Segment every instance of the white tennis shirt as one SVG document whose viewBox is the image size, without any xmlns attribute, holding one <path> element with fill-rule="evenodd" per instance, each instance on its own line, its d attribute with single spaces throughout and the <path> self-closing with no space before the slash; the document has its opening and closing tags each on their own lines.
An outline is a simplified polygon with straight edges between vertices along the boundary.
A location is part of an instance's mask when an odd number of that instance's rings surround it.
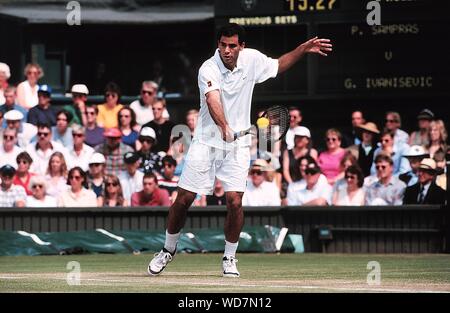
<svg viewBox="0 0 450 313">
<path fill-rule="evenodd" d="M 270 78 L 276 77 L 278 70 L 278 60 L 269 57 L 254 49 L 245 48 L 240 53 L 238 58 L 236 67 L 231 71 L 225 67 L 220 57 L 218 48 L 213 56 L 203 63 L 199 70 L 198 78 L 198 82 L 200 93 L 200 108 L 198 122 L 195 131 L 194 140 L 196 139 L 203 144 L 225 150 L 229 150 L 237 145 L 242 146 L 250 146 L 251 142 L 251 135 L 245 136 L 232 143 L 227 143 L 222 139 L 220 130 L 211 117 L 206 100 L 206 94 L 213 90 L 219 90 L 226 120 L 233 131 L 240 131 L 248 129 L 251 125 L 251 104 L 253 91 L 255 84 L 263 82 Z"/>
</svg>

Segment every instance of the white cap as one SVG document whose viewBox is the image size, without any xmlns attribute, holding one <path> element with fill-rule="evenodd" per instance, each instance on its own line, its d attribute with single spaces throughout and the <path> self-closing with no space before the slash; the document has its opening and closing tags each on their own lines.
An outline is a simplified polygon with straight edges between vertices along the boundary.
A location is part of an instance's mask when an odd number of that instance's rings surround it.
<svg viewBox="0 0 450 313">
<path fill-rule="evenodd" d="M 154 139 L 156 139 L 156 134 L 153 128 L 149 127 L 143 127 L 141 130 L 139 135 L 145 137 L 150 137 Z"/>
<path fill-rule="evenodd" d="M 99 153 L 94 153 L 89 161 L 89 164 L 102 164 L 106 163 L 106 160 L 103 154 Z"/>
<path fill-rule="evenodd" d="M 301 136 L 311 138 L 310 130 L 307 128 L 303 126 L 297 126 L 293 129 L 294 135 L 299 136 Z"/>
<path fill-rule="evenodd" d="M 72 86 L 71 91 L 73 93 L 85 94 L 88 95 L 89 93 L 89 91 L 86 85 L 82 84 L 76 84 Z"/>
<path fill-rule="evenodd" d="M 10 69 L 8 65 L 5 63 L 0 62 L 0 72 L 3 72 L 5 75 L 7 80 L 8 79 L 9 79 L 11 75 L 10 73 Z"/>
<path fill-rule="evenodd" d="M 405 157 L 414 157 L 423 156 L 427 156 L 428 154 L 424 148 L 425 147 L 423 147 L 419 145 L 414 145 L 410 147 L 407 152 L 402 155 Z"/>
<path fill-rule="evenodd" d="M 20 111 L 16 110 L 10 110 L 4 115 L 4 119 L 7 120 L 21 120 L 25 117 L 24 116 Z"/>
</svg>

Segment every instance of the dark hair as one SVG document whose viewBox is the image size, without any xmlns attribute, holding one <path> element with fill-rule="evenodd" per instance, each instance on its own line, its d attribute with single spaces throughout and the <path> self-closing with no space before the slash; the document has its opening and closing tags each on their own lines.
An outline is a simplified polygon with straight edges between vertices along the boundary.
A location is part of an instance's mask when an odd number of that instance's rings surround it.
<svg viewBox="0 0 450 313">
<path fill-rule="evenodd" d="M 385 153 L 381 152 L 375 158 L 374 163 L 384 162 L 383 161 L 387 162 L 391 165 L 393 165 L 393 161 L 391 157 Z"/>
<path fill-rule="evenodd" d="M 105 97 L 105 101 L 106 99 L 106 94 L 109 92 L 115 93 L 118 95 L 118 99 L 117 102 L 119 103 L 121 96 L 121 90 L 119 86 L 114 82 L 108 82 L 105 87 L 104 91 Z"/>
<path fill-rule="evenodd" d="M 303 160 L 307 160 L 308 164 L 315 164 L 317 167 L 317 163 L 313 157 L 312 158 L 309 154 L 299 158 L 296 162 L 296 165 L 294 169 L 294 177 L 291 178 L 295 181 L 297 181 L 303 178 L 301 174 L 300 167 L 301 163 Z"/>
<path fill-rule="evenodd" d="M 19 160 L 24 160 L 28 162 L 30 165 L 33 161 L 31 157 L 28 152 L 24 152 L 26 151 L 19 153 L 16 158 L 16 162 L 19 163 Z"/>
<path fill-rule="evenodd" d="M 38 128 L 36 129 L 44 128 L 48 128 L 51 132 L 51 128 L 50 124 L 43 122 L 38 122 L 36 126 Z"/>
<path fill-rule="evenodd" d="M 300 115 L 301 116 L 302 116 L 302 112 L 301 111 L 298 107 L 294 106 L 290 106 L 288 109 L 289 113 L 291 111 L 298 111 Z"/>
<path fill-rule="evenodd" d="M 164 166 L 164 163 L 168 163 L 174 166 L 177 166 L 177 162 L 172 156 L 168 155 L 167 155 L 162 158 L 162 162 L 161 162 Z"/>
<path fill-rule="evenodd" d="M 227 37 L 231 37 L 235 35 L 238 35 L 238 41 L 241 46 L 245 41 L 245 31 L 243 27 L 235 23 L 232 23 L 225 25 L 220 28 L 217 33 L 217 41 L 220 41 L 220 38 L 223 36 Z"/>
<path fill-rule="evenodd" d="M 68 123 L 70 123 L 71 122 L 73 118 L 73 114 L 70 112 L 64 109 L 63 109 L 59 111 L 58 111 L 56 115 L 56 117 L 57 117 L 62 114 L 64 114 L 66 118 Z"/>
<path fill-rule="evenodd" d="M 137 125 L 136 118 L 136 114 L 132 108 L 128 106 L 124 106 L 119 110 L 117 115 L 118 121 L 119 130 L 122 126 L 120 116 L 120 115 L 123 110 L 127 110 L 129 111 L 131 116 L 130 127 L 133 128 Z"/>
<path fill-rule="evenodd" d="M 393 132 L 385 128 L 384 128 L 380 135 L 380 139 L 381 138 L 387 135 L 391 137 L 393 139 L 395 135 L 394 134 Z"/>
<path fill-rule="evenodd" d="M 345 172 L 345 176 L 347 176 L 348 173 L 357 175 L 357 184 L 360 189 L 363 186 L 364 182 L 364 176 L 362 172 L 362 171 L 358 165 L 350 165 Z"/>
<path fill-rule="evenodd" d="M 73 172 L 78 171 L 80 174 L 83 180 L 82 186 L 87 189 L 89 188 L 88 183 L 87 175 L 86 173 L 81 167 L 77 166 L 69 170 L 68 174 L 67 185 L 70 185 L 70 177 L 72 176 Z"/>
<path fill-rule="evenodd" d="M 143 181 L 147 178 L 153 178 L 154 181 L 157 186 L 158 184 L 158 180 L 156 176 L 153 172 L 146 172 L 143 177 Z"/>
</svg>

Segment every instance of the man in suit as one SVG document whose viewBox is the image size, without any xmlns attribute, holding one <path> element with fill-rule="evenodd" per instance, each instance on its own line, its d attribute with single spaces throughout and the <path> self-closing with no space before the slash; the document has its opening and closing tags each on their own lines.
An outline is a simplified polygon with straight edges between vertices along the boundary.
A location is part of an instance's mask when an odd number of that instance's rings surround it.
<svg viewBox="0 0 450 313">
<path fill-rule="evenodd" d="M 445 204 L 446 198 L 446 193 L 443 189 L 436 185 L 435 181 L 436 169 L 436 162 L 430 158 L 426 158 L 421 161 L 418 171 L 418 183 L 412 186 L 406 188 L 404 199 L 404 204 Z"/>
<path fill-rule="evenodd" d="M 405 173 L 399 175 L 399 179 L 403 181 L 409 187 L 415 185 L 418 181 L 418 169 L 420 165 L 422 160 L 429 157 L 429 153 L 425 151 L 423 147 L 418 145 L 414 145 L 409 148 L 409 150 L 402 156 L 408 159 L 411 169 L 411 170 Z"/>
</svg>

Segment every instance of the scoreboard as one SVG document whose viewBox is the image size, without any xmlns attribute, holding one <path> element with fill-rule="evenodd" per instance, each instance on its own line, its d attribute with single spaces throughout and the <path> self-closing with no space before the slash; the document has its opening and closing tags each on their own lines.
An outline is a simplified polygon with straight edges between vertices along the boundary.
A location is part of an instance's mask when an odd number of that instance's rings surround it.
<svg viewBox="0 0 450 313">
<path fill-rule="evenodd" d="M 215 0 L 215 23 L 217 28 L 228 22 L 233 22 L 243 25 L 247 32 L 246 46 L 258 49 L 270 56 L 276 58 L 293 49 L 300 43 L 315 36 L 332 39 L 333 51 L 326 57 L 310 55 L 279 78 L 263 84 L 256 89 L 257 93 L 268 94 L 301 94 L 312 97 L 319 96 L 359 95 L 363 96 L 420 95 L 435 97 L 450 95 L 450 54 L 447 49 L 450 31 L 450 1 L 417 0 L 381 0 L 377 1 L 354 0 Z M 379 6 L 380 25 L 368 25 L 367 16 L 375 11 L 372 6 L 367 6 L 376 1 Z"/>
</svg>

